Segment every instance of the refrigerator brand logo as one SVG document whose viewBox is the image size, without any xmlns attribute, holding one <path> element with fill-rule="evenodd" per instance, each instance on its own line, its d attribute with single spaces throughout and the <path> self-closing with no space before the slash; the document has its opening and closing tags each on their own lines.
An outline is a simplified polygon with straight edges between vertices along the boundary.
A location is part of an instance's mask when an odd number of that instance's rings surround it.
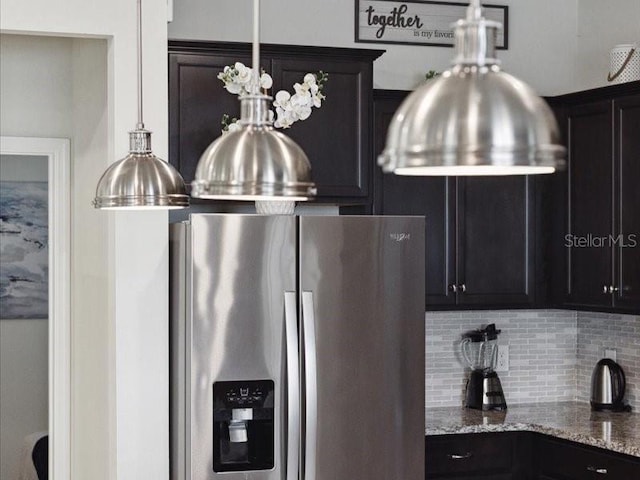
<svg viewBox="0 0 640 480">
<path fill-rule="evenodd" d="M 409 241 L 411 237 L 411 233 L 391 233 L 390 236 L 391 239 L 397 242 Z"/>
</svg>

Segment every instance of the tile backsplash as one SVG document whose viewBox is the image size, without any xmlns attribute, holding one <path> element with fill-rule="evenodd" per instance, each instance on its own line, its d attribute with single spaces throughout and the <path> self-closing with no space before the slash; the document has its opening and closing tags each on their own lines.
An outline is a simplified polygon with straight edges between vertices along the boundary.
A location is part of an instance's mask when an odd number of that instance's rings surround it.
<svg viewBox="0 0 640 480">
<path fill-rule="evenodd" d="M 504 311 L 427 312 L 426 317 L 426 407 L 462 405 L 468 372 L 461 358 L 459 345 L 462 333 L 493 322 L 500 331 L 499 344 L 509 346 L 509 371 L 499 373 L 508 404 L 570 400 L 575 399 L 575 390 L 577 347 L 576 343 L 577 329 L 575 312 L 556 310 L 514 310 Z"/>
<path fill-rule="evenodd" d="M 640 411 L 640 316 L 585 312 L 578 312 L 578 341 L 577 400 L 588 402 L 590 397 L 590 382 L 592 370 L 598 360 L 604 357 L 605 349 L 614 349 L 616 353 L 616 360 L 624 370 L 627 384 L 625 397 L 630 405 L 634 406 L 634 411 Z"/>
<path fill-rule="evenodd" d="M 488 311 L 426 312 L 426 407 L 462 405 L 468 372 L 461 359 L 459 345 L 462 333 L 493 322 L 502 332 L 499 337 L 499 345 L 509 345 L 509 371 L 499 373 L 508 404 L 579 400 L 587 402 L 589 398 L 591 372 L 597 360 L 603 357 L 605 348 L 615 348 L 618 360 L 627 375 L 627 399 L 636 409 L 640 408 L 640 317 L 635 316 L 559 310 L 501 310 Z"/>
</svg>

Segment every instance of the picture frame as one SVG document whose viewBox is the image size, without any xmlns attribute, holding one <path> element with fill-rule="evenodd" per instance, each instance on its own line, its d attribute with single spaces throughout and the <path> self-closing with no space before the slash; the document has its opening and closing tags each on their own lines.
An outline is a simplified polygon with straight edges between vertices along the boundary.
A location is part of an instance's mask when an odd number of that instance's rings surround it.
<svg viewBox="0 0 640 480">
<path fill-rule="evenodd" d="M 425 46 L 453 47 L 453 30 L 450 25 L 466 15 L 467 3 L 413 0 L 355 0 L 355 43 L 374 43 Z M 496 48 L 500 50 L 508 50 L 509 26 L 509 7 L 505 5 L 482 4 L 485 18 L 501 23 L 503 27 L 498 33 Z"/>
<path fill-rule="evenodd" d="M 48 308 L 49 257 L 48 252 L 48 183 L 47 174 L 48 158 L 43 155 L 11 155 L 1 154 L 0 159 L 0 262 L 0 320 L 9 319 L 47 319 L 49 315 Z"/>
</svg>

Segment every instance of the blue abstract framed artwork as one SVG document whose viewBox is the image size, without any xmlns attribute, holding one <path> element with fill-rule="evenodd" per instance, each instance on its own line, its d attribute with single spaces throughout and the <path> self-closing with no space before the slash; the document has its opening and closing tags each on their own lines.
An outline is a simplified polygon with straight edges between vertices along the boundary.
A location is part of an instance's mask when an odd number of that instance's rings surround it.
<svg viewBox="0 0 640 480">
<path fill-rule="evenodd" d="M 17 157 L 3 155 L 0 159 L 0 319 L 36 319 L 48 317 L 48 182 L 42 180 L 42 165 L 44 165 L 44 179 L 46 179 L 46 157 Z M 24 162 L 35 162 L 28 165 Z"/>
</svg>

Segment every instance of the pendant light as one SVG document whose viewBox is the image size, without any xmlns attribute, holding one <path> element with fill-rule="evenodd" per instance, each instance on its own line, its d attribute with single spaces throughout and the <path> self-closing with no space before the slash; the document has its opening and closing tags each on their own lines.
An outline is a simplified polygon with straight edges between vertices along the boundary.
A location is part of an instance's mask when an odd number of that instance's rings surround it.
<svg viewBox="0 0 640 480">
<path fill-rule="evenodd" d="M 230 200 L 253 201 L 260 202 L 258 207 L 266 213 L 265 202 L 279 202 L 286 201 L 288 205 L 295 201 L 307 201 L 316 195 L 315 185 L 311 180 L 311 168 L 309 160 L 300 146 L 287 136 L 272 127 L 270 106 L 271 98 L 259 92 L 259 20 L 260 16 L 259 0 L 254 0 L 252 73 L 251 94 L 240 96 L 241 110 L 238 131 L 227 132 L 213 142 L 202 155 L 199 161 L 192 187 L 191 195 L 198 198 Z"/>
<path fill-rule="evenodd" d="M 143 121 L 142 62 L 142 33 L 141 0 L 137 0 L 137 47 L 138 113 L 138 121 L 134 131 L 129 132 L 129 154 L 124 158 L 115 162 L 107 169 L 99 180 L 93 204 L 95 208 L 102 209 L 125 210 L 172 209 L 189 207 L 189 199 L 183 179 L 173 166 L 155 156 L 151 149 L 151 132 L 145 129 Z"/>
<path fill-rule="evenodd" d="M 433 80 L 429 81 L 407 97 L 395 114 L 389 127 L 386 146 L 378 160 L 384 171 L 402 175 L 440 176 L 453 175 L 514 175 L 552 173 L 555 169 L 564 167 L 566 150 L 559 142 L 559 130 L 552 112 L 545 102 L 525 83 L 501 71 L 495 53 L 496 36 L 501 24 L 483 18 L 480 0 L 472 0 L 467 10 L 467 18 L 454 23 L 456 53 L 452 68 Z"/>
</svg>

